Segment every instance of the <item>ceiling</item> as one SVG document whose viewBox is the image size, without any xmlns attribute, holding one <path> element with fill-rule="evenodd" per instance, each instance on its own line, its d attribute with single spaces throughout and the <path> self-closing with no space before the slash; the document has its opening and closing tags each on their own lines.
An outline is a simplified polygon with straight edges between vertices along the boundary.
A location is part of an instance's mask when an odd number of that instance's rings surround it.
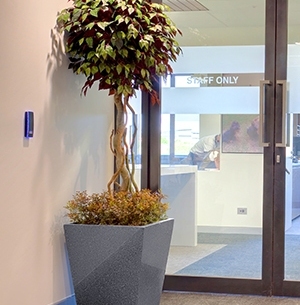
<svg viewBox="0 0 300 305">
<path fill-rule="evenodd" d="M 169 7 L 171 11 L 207 11 L 207 8 L 200 3 L 200 0 L 163 0 L 163 3 Z"/>
<path fill-rule="evenodd" d="M 177 39 L 181 46 L 205 46 L 228 45 L 263 45 L 265 41 L 265 0 L 163 0 L 163 3 L 169 6 L 171 10 L 167 13 L 177 26 L 183 33 L 182 37 L 178 36 Z M 289 28 L 288 32 L 289 38 L 289 43 L 300 42 L 300 0 L 289 0 Z"/>
</svg>

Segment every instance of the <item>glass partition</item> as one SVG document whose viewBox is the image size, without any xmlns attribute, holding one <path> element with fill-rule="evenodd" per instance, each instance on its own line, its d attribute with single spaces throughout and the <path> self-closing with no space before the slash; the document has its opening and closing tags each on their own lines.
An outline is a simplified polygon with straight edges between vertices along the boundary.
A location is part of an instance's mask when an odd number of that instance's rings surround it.
<svg viewBox="0 0 300 305">
<path fill-rule="evenodd" d="M 259 112 L 259 82 L 264 79 L 264 47 L 265 1 L 255 1 L 255 4 L 239 0 L 222 5 L 220 1 L 200 1 L 208 9 L 204 11 L 176 11 L 168 13 L 183 33 L 180 43 L 184 53 L 173 66 L 174 72 L 162 86 L 162 148 L 161 183 L 162 191 L 167 195 L 170 206 L 169 216 L 174 218 L 175 222 L 166 275 L 261 279 L 262 275 L 262 215 L 263 181 L 263 152 L 258 140 Z"/>
<path fill-rule="evenodd" d="M 300 3 L 296 0 L 289 0 L 288 17 L 288 52 L 287 75 L 287 110 L 286 123 L 288 142 L 288 146 L 286 149 L 286 170 L 285 179 L 286 183 L 285 210 L 285 279 L 288 280 L 300 281 L 300 266 L 299 262 L 300 248 L 300 159 L 300 93 L 299 88 L 300 66 L 300 48 L 299 25 Z"/>
</svg>

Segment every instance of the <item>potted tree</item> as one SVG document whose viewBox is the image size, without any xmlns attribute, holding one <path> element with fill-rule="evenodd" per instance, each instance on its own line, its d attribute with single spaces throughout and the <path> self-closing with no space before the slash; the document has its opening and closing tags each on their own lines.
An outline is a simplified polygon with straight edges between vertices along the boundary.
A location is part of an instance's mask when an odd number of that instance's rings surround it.
<svg viewBox="0 0 300 305">
<path fill-rule="evenodd" d="M 164 195 L 157 190 L 139 190 L 134 178 L 134 162 L 133 147 L 136 135 L 136 127 L 130 144 L 126 141 L 126 124 L 128 112 L 135 113 L 130 103 L 130 99 L 138 89 L 150 93 L 153 104 L 159 102 L 157 93 L 153 88 L 154 78 L 173 72 L 169 62 L 176 60 L 181 50 L 175 38 L 180 32 L 165 13 L 162 5 L 146 0 L 73 0 L 72 6 L 61 11 L 57 18 L 58 27 L 66 34 L 65 49 L 70 61 L 69 66 L 75 74 L 83 74 L 87 77 L 81 91 L 85 95 L 96 82 L 99 90 L 107 90 L 113 95 L 116 112 L 116 123 L 110 139 L 110 146 L 116 160 L 116 171 L 108 183 L 107 190 L 99 194 L 88 195 L 85 191 L 76 193 L 66 206 L 71 223 L 64 226 L 66 241 L 77 305 L 102 304 L 135 304 L 152 305 L 159 304 L 174 220 L 166 217 L 167 204 L 162 202 Z"/>
</svg>

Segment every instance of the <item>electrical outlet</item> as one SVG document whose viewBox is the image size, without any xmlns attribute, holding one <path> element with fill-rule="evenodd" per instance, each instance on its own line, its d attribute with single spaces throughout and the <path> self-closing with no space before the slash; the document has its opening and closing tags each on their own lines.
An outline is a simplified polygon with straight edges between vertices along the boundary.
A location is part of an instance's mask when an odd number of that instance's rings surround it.
<svg viewBox="0 0 300 305">
<path fill-rule="evenodd" d="M 247 215 L 247 208 L 237 208 L 237 214 L 243 215 Z"/>
</svg>

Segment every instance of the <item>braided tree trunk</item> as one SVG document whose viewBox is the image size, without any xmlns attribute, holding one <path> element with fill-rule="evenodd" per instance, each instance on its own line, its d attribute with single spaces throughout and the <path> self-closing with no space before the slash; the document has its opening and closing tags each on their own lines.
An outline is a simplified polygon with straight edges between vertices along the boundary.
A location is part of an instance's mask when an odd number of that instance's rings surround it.
<svg viewBox="0 0 300 305">
<path fill-rule="evenodd" d="M 134 161 L 133 148 L 136 136 L 137 128 L 134 122 L 134 133 L 132 139 L 132 141 L 129 146 L 126 140 L 126 134 L 127 130 L 126 128 L 128 113 L 128 109 L 132 112 L 133 116 L 135 113 L 128 101 L 130 97 L 119 94 L 114 94 L 114 103 L 116 107 L 116 117 L 115 128 L 112 132 L 111 136 L 110 145 L 112 151 L 115 157 L 116 165 L 116 171 L 110 180 L 108 184 L 108 191 L 112 193 L 114 184 L 118 185 L 119 191 L 138 191 L 138 188 L 134 179 L 134 170 L 135 166 Z M 129 150 L 131 154 L 131 168 L 129 164 L 128 154 Z M 119 176 L 121 179 L 121 183 L 116 183 Z"/>
</svg>

